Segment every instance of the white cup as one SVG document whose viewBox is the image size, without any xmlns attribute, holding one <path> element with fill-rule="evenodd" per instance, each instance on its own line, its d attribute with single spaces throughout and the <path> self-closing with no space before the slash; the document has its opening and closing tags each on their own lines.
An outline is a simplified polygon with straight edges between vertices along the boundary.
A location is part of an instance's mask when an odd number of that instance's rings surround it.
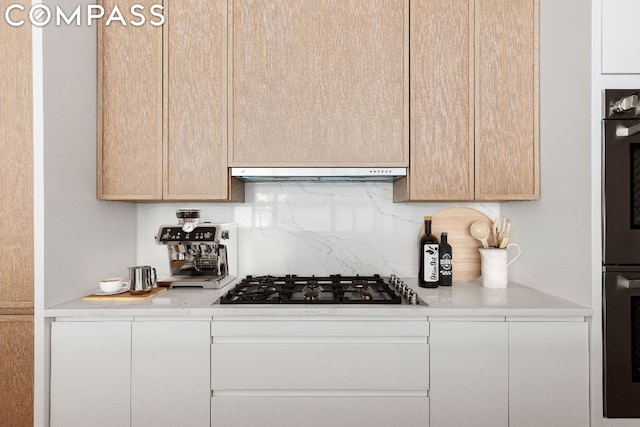
<svg viewBox="0 0 640 427">
<path fill-rule="evenodd" d="M 521 255 L 521 250 L 518 244 L 513 243 L 504 248 L 479 248 L 481 259 L 481 280 L 484 287 L 492 289 L 503 289 L 507 287 L 508 281 L 508 265 L 515 261 Z M 517 254 L 510 260 L 508 260 L 508 249 L 512 247 L 517 248 Z"/>
<path fill-rule="evenodd" d="M 105 293 L 115 293 L 121 291 L 128 290 L 129 286 L 128 282 L 124 282 L 122 278 L 107 278 L 109 279 L 104 279 L 99 282 L 99 286 L 101 291 Z"/>
</svg>

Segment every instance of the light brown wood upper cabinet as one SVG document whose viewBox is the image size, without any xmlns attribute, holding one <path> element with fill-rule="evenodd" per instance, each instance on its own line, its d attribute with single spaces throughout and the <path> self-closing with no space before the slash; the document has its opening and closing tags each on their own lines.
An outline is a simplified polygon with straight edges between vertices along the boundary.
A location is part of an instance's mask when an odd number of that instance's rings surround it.
<svg viewBox="0 0 640 427">
<path fill-rule="evenodd" d="M 0 234 L 3 242 L 0 248 L 0 314 L 33 314 L 34 298 L 34 267 L 33 258 L 34 246 L 33 167 L 33 100 L 32 77 L 32 45 L 31 26 L 12 27 L 4 20 L 0 20 L 0 57 L 2 61 L 0 68 L 0 82 L 4 82 L 0 91 L 0 144 L 4 165 L 0 170 L 0 214 L 4 220 L 0 222 Z M 6 8 L 9 4 L 0 0 L 0 5 Z"/>
<path fill-rule="evenodd" d="M 0 232 L 3 242 L 0 248 L 0 424 L 4 426 L 24 427 L 33 426 L 34 340 L 33 324 L 34 302 L 34 184 L 33 119 L 32 26 L 11 27 L 3 18 L 0 22 L 0 81 L 2 85 L 0 92 L 0 144 L 4 164 L 0 171 L 0 216 L 5 219 L 0 223 Z M 5 10 L 12 1 L 0 0 L 0 9 Z"/>
<path fill-rule="evenodd" d="M 506 2 L 499 0 L 412 0 L 410 45 L 411 113 L 411 156 L 408 177 L 394 182 L 394 201 L 444 200 L 527 200 L 539 198 L 538 31 L 538 0 L 515 0 Z"/>
<path fill-rule="evenodd" d="M 164 26 L 122 26 L 118 23 L 99 26 L 98 198 L 112 200 L 153 201 L 166 200 L 243 200 L 243 183 L 230 178 L 227 166 L 227 1 L 172 0 L 164 2 Z M 116 3 L 121 10 L 129 10 L 132 3 L 142 4 L 146 11 L 159 2 L 132 0 L 128 2 L 110 0 L 102 3 L 110 11 Z"/>
<path fill-rule="evenodd" d="M 408 166 L 408 34 L 409 0 L 233 0 L 231 19 L 232 44 L 230 85 L 232 92 L 230 103 L 231 124 L 229 164 L 233 166 Z"/>
<path fill-rule="evenodd" d="M 109 26 L 100 24 L 98 34 L 98 198 L 110 200 L 162 200 L 163 101 L 162 46 L 162 27 L 144 25 L 140 27 L 122 26 L 117 22 Z M 130 5 L 114 0 L 106 0 L 101 3 L 110 11 L 117 2 L 120 8 L 127 10 Z"/>
</svg>

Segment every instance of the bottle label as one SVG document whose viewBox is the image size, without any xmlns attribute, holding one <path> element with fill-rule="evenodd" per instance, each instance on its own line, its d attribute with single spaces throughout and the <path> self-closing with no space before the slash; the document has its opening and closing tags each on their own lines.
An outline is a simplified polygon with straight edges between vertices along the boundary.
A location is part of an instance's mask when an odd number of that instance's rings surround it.
<svg viewBox="0 0 640 427">
<path fill-rule="evenodd" d="M 425 244 L 423 247 L 424 252 L 423 253 L 424 276 L 423 278 L 425 282 L 437 282 L 439 279 L 439 248 L 438 244 Z"/>
<path fill-rule="evenodd" d="M 443 276 L 451 276 L 452 274 L 452 259 L 451 254 L 446 253 L 445 252 L 440 259 L 440 275 Z"/>
</svg>

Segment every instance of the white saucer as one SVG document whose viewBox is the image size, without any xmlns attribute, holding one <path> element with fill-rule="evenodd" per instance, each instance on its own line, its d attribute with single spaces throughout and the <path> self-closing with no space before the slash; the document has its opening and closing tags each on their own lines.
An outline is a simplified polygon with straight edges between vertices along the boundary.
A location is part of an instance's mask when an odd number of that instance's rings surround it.
<svg viewBox="0 0 640 427">
<path fill-rule="evenodd" d="M 124 290 L 119 290 L 115 292 L 107 293 L 109 292 L 104 292 L 100 290 L 99 290 L 92 295 L 103 296 L 116 295 L 128 292 L 128 289 L 122 289 Z"/>
</svg>

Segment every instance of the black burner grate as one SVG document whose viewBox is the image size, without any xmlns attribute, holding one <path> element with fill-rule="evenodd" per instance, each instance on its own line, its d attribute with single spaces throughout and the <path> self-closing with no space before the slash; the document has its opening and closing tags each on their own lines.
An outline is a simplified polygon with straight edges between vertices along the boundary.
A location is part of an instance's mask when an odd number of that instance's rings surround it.
<svg viewBox="0 0 640 427">
<path fill-rule="evenodd" d="M 364 276 L 350 276 L 334 275 L 318 277 L 314 276 L 287 275 L 278 277 L 268 276 L 248 276 L 221 298 L 220 304 L 401 304 L 402 300 L 380 275 Z"/>
</svg>

